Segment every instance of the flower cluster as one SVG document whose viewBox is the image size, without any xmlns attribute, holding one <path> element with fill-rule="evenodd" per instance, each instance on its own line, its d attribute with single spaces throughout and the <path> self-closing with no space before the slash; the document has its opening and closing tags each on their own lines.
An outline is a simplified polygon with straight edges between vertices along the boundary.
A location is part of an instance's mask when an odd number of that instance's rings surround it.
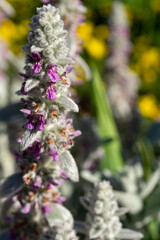
<svg viewBox="0 0 160 240">
<path fill-rule="evenodd" d="M 74 181 L 78 181 L 78 172 L 76 164 L 73 158 L 68 150 L 74 145 L 74 138 L 80 135 L 80 131 L 75 131 L 72 125 L 72 119 L 67 118 L 67 113 L 72 110 L 78 113 L 78 107 L 71 99 L 68 95 L 68 90 L 70 86 L 70 81 L 67 75 L 72 69 L 73 60 L 68 57 L 68 49 L 66 46 L 66 37 L 67 33 L 63 28 L 63 21 L 60 19 L 59 10 L 49 4 L 37 9 L 38 14 L 34 16 L 30 24 L 31 30 L 28 37 L 29 43 L 23 48 L 26 53 L 25 73 L 19 73 L 23 80 L 22 86 L 18 94 L 24 96 L 21 100 L 22 104 L 21 111 L 25 114 L 27 122 L 22 126 L 25 130 L 24 135 L 18 140 L 20 144 L 20 151 L 15 151 L 16 163 L 20 171 L 6 179 L 0 187 L 0 197 L 9 197 L 2 206 L 2 210 L 10 223 L 11 227 L 9 231 L 10 235 L 10 239 L 19 240 L 24 240 L 40 239 L 47 232 L 51 232 L 48 218 L 48 214 L 52 212 L 52 208 L 66 200 L 60 194 L 58 188 L 63 182 L 63 178 L 69 178 Z M 4 207 L 10 202 L 8 209 Z"/>
<path fill-rule="evenodd" d="M 129 56 L 131 51 L 131 44 L 129 40 L 129 25 L 127 17 L 125 8 L 123 3 L 117 1 L 112 4 L 112 10 L 111 15 L 109 21 L 109 30 L 110 30 L 108 42 L 109 46 L 109 52 L 110 54 L 107 61 L 107 73 L 106 80 L 108 85 L 107 92 L 114 114 L 117 119 L 123 121 L 128 121 L 132 116 L 133 109 L 135 108 L 135 102 L 139 85 L 139 80 L 135 73 L 132 72 L 128 67 Z"/>
<path fill-rule="evenodd" d="M 91 74 L 88 66 L 85 62 L 80 56 L 79 54 L 80 54 L 82 50 L 82 46 L 83 42 L 81 38 L 78 36 L 77 31 L 77 27 L 83 23 L 85 18 L 85 14 L 87 10 L 81 1 L 82 0 L 68 0 L 70 1 L 64 0 L 58 0 L 54 2 L 52 0 L 46 1 L 47 0 L 42 0 L 42 2 L 46 4 L 51 3 L 60 9 L 60 14 L 64 22 L 65 26 L 65 28 L 68 32 L 67 40 L 68 46 L 70 50 L 70 56 L 75 62 L 73 70 L 70 76 L 73 85 L 74 84 L 80 84 L 81 82 L 81 78 L 86 77 L 84 78 L 89 79 Z"/>
<path fill-rule="evenodd" d="M 86 221 L 85 225 L 86 231 L 86 239 L 104 240 L 127 239 L 142 238 L 142 234 L 129 230 L 125 229 L 122 229 L 122 225 L 120 221 L 119 217 L 123 212 L 118 206 L 117 202 L 114 195 L 112 188 L 109 182 L 105 181 L 98 183 L 97 185 L 94 189 L 89 192 L 87 197 L 81 199 L 82 204 L 86 207 L 89 212 L 88 213 L 86 217 Z"/>
</svg>

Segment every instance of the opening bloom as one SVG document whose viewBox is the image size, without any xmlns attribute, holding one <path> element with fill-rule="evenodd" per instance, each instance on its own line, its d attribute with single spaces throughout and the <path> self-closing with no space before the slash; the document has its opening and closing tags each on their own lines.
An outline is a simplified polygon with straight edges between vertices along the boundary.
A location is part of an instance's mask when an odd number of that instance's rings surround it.
<svg viewBox="0 0 160 240">
<path fill-rule="evenodd" d="M 61 79 L 58 75 L 58 73 L 55 69 L 55 67 L 58 65 L 52 64 L 48 67 L 48 75 L 51 81 L 51 83 L 55 83 L 54 84 L 59 80 Z"/>
<path fill-rule="evenodd" d="M 32 67 L 33 71 L 32 72 L 33 75 L 35 75 L 40 72 L 41 68 L 42 68 L 41 63 L 40 64 L 41 59 L 40 55 L 37 53 L 32 53 L 32 57 L 33 57 L 35 61 Z"/>
<path fill-rule="evenodd" d="M 42 131 L 44 128 L 44 126 L 46 123 L 45 119 L 43 114 L 36 114 L 37 117 L 38 115 L 37 121 L 38 123 L 36 127 L 37 130 Z"/>
<path fill-rule="evenodd" d="M 55 93 L 56 91 L 53 85 L 49 85 L 46 92 L 47 98 L 52 101 L 56 99 L 56 94 Z"/>
</svg>

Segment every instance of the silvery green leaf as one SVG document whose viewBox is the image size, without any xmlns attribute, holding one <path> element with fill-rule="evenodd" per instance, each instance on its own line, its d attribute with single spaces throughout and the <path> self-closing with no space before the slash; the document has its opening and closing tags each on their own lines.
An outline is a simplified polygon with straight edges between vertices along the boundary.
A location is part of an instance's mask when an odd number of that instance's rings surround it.
<svg viewBox="0 0 160 240">
<path fill-rule="evenodd" d="M 132 239 L 142 239 L 143 238 L 143 234 L 139 232 L 134 231 L 127 229 L 121 229 L 116 238 L 119 239 L 129 239 L 127 240 Z"/>
<path fill-rule="evenodd" d="M 79 110 L 77 105 L 72 99 L 68 97 L 63 95 L 64 96 L 61 96 L 58 98 L 57 99 L 58 102 L 66 108 L 70 108 L 68 109 L 71 110 L 75 112 L 78 112 Z"/>
<path fill-rule="evenodd" d="M 0 233 L 0 240 L 10 240 L 10 238 L 11 240 L 9 231 L 4 231 Z"/>
<path fill-rule="evenodd" d="M 94 183 L 92 184 L 99 182 L 101 177 L 99 172 L 95 173 L 92 173 L 87 170 L 85 170 L 81 171 L 81 174 L 80 174 L 82 178 L 88 181 L 89 182 Z"/>
<path fill-rule="evenodd" d="M 74 61 L 70 58 L 65 58 L 61 59 L 58 59 L 59 64 L 62 65 L 70 65 L 74 63 Z"/>
<path fill-rule="evenodd" d="M 59 164 L 61 168 L 66 174 L 70 179 L 71 180 L 74 182 L 78 182 L 79 180 L 79 175 L 77 166 L 74 159 L 73 158 L 69 151 L 66 151 L 62 152 L 59 156 Z"/>
<path fill-rule="evenodd" d="M 26 82 L 24 89 L 26 92 L 27 92 L 34 88 L 38 86 L 40 82 L 39 80 L 32 79 L 28 79 Z"/>
<path fill-rule="evenodd" d="M 118 216 L 121 216 L 127 213 L 128 211 L 128 209 L 124 207 L 123 208 L 119 208 L 116 212 L 115 214 Z"/>
<path fill-rule="evenodd" d="M 158 186 L 147 199 L 145 207 L 145 211 L 144 214 L 145 218 L 149 216 L 154 216 L 158 214 L 159 212 L 160 214 L 160 206 L 159 202 L 160 196 L 160 185 L 158 185 Z"/>
<path fill-rule="evenodd" d="M 103 228 L 92 227 L 89 232 L 89 235 L 90 239 L 94 239 L 100 237 L 101 237 L 103 230 Z"/>
<path fill-rule="evenodd" d="M 75 231 L 83 234 L 85 234 L 86 230 L 85 227 L 85 223 L 80 221 L 76 221 L 74 225 L 74 229 L 77 230 Z"/>
<path fill-rule="evenodd" d="M 32 145 L 35 141 L 36 140 L 40 137 L 41 133 L 40 131 L 33 130 L 29 131 L 31 130 L 26 130 L 23 136 L 22 140 L 20 144 L 20 150 L 23 151 L 29 147 L 29 145 Z"/>
<path fill-rule="evenodd" d="M 22 173 L 18 172 L 19 173 L 16 173 L 12 175 L 5 179 L 3 183 L 0 186 L 0 198 L 6 197 L 10 196 L 14 194 L 20 190 L 21 190 L 24 185 L 24 182 L 22 177 Z"/>
<path fill-rule="evenodd" d="M 47 215 L 46 213 L 46 217 L 51 228 L 52 227 L 56 225 L 57 226 L 64 223 L 65 222 L 67 222 L 73 224 L 73 218 L 69 210 L 67 209 L 63 206 L 59 204 L 51 204 L 51 213 L 50 211 Z"/>
<path fill-rule="evenodd" d="M 156 170 L 148 181 L 141 195 L 141 196 L 143 199 L 147 197 L 154 189 L 158 183 L 160 179 L 160 167 L 158 170 L 157 168 L 157 172 Z"/>
<path fill-rule="evenodd" d="M 131 214 L 135 214 L 137 213 L 142 209 L 143 205 L 142 201 L 138 195 L 131 193 L 122 192 L 118 191 L 114 191 L 116 197 L 121 204 L 123 206 L 127 208 L 129 212 L 133 213 Z"/>
<path fill-rule="evenodd" d="M 84 207 L 85 209 L 86 207 L 86 210 L 90 211 L 90 204 L 89 200 L 85 197 L 80 197 L 80 202 Z"/>
</svg>

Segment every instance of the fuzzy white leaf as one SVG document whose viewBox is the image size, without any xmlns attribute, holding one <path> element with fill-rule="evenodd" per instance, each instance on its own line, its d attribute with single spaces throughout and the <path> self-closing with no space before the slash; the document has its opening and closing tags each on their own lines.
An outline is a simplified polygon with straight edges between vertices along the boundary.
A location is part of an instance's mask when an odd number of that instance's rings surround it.
<svg viewBox="0 0 160 240">
<path fill-rule="evenodd" d="M 127 229 L 121 229 L 116 238 L 119 239 L 129 239 L 127 240 L 132 239 L 142 239 L 143 237 L 143 235 L 139 232 L 134 231 Z"/>
<path fill-rule="evenodd" d="M 22 173 L 18 172 L 19 173 L 16 173 L 8 177 L 0 186 L 0 198 L 6 197 L 10 196 L 14 194 L 20 190 L 21 190 L 24 185 L 24 182 L 22 177 Z"/>
<path fill-rule="evenodd" d="M 40 81 L 33 79 L 28 79 L 26 82 L 24 89 L 26 92 L 27 92 L 36 87 L 39 85 Z"/>
<path fill-rule="evenodd" d="M 128 211 L 128 209 L 124 207 L 125 208 L 119 208 L 116 212 L 115 214 L 118 216 L 121 216 L 127 213 Z"/>
<path fill-rule="evenodd" d="M 141 195 L 141 196 L 143 199 L 147 197 L 154 189 L 158 183 L 160 179 L 160 167 L 158 170 L 157 168 L 157 172 L 156 170 L 148 181 Z"/>
<path fill-rule="evenodd" d="M 68 97 L 63 95 L 64 96 L 59 96 L 61 97 L 57 98 L 57 100 L 60 104 L 66 108 L 70 108 L 68 109 L 71 110 L 75 112 L 78 112 L 79 110 L 77 105 L 72 99 Z"/>
<path fill-rule="evenodd" d="M 64 58 L 62 59 L 58 59 L 59 64 L 62 65 L 71 65 L 75 62 L 70 58 Z"/>
<path fill-rule="evenodd" d="M 36 140 L 40 137 L 41 133 L 40 131 L 32 130 L 31 131 L 27 130 L 24 134 L 22 140 L 20 144 L 20 150 L 23 151 L 29 147 L 29 146 L 33 144 L 35 140 Z"/>
<path fill-rule="evenodd" d="M 102 236 L 103 229 L 102 228 L 98 228 L 95 227 L 91 228 L 91 229 L 89 233 L 89 237 L 90 239 L 94 239 L 98 238 Z"/>
<path fill-rule="evenodd" d="M 118 191 L 114 191 L 116 197 L 121 204 L 123 206 L 127 208 L 129 212 L 133 213 L 131 214 L 135 214 L 137 213 L 141 210 L 143 205 L 142 201 L 138 195 L 131 193 L 122 192 Z"/>
<path fill-rule="evenodd" d="M 50 211 L 47 215 L 46 213 L 46 217 L 50 226 L 51 227 L 60 225 L 64 223 L 65 222 L 67 222 L 71 224 L 72 226 L 73 224 L 73 218 L 69 210 L 67 209 L 63 206 L 59 204 L 51 204 L 51 213 Z"/>
<path fill-rule="evenodd" d="M 64 151 L 64 152 L 60 154 L 59 159 L 59 164 L 61 168 L 66 174 L 70 179 L 71 180 L 74 182 L 78 182 L 79 180 L 79 175 L 77 166 L 74 159 L 73 158 L 69 151 Z"/>
</svg>

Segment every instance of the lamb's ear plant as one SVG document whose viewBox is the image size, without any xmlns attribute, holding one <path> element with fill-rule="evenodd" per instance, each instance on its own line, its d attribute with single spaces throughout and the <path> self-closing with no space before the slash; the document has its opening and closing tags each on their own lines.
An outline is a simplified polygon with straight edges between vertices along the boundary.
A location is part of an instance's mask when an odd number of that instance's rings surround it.
<svg viewBox="0 0 160 240">
<path fill-rule="evenodd" d="M 89 67 L 85 61 L 80 55 L 82 48 L 83 40 L 78 36 L 77 29 L 79 25 L 83 24 L 83 23 L 85 19 L 85 13 L 87 12 L 87 8 L 84 6 L 82 1 L 80 0 L 58 0 L 54 1 L 50 0 L 40 0 L 44 3 L 47 4 L 51 4 L 55 6 L 59 9 L 61 18 L 64 22 L 64 26 L 67 31 L 68 31 L 67 40 L 67 46 L 68 46 L 70 50 L 69 55 L 73 60 L 74 58 L 74 66 L 73 70 L 70 74 L 70 78 L 73 85 L 77 85 L 82 84 L 84 79 L 88 81 L 91 77 L 91 72 L 89 68 Z"/>
<path fill-rule="evenodd" d="M 63 28 L 64 24 L 60 17 L 58 9 L 49 4 L 37 9 L 37 15 L 33 16 L 28 37 L 29 43 L 23 48 L 26 54 L 25 73 L 19 73 L 23 80 L 22 86 L 18 94 L 22 96 L 21 101 L 21 111 L 26 117 L 26 121 L 23 126 L 25 131 L 22 137 L 18 139 L 19 145 L 19 149 L 14 152 L 16 158 L 17 172 L 2 182 L 0 186 L 0 197 L 5 199 L 1 208 L 1 225 L 7 229 L 0 233 L 0 239 L 13 240 L 28 240 L 67 239 L 69 240 L 77 238 L 73 229 L 73 219 L 69 211 L 60 204 L 65 200 L 60 194 L 59 187 L 63 182 L 63 179 L 68 178 L 76 183 L 79 179 L 78 172 L 76 164 L 69 150 L 74 144 L 74 138 L 80 135 L 80 131 L 75 131 L 72 125 L 72 120 L 67 117 L 69 111 L 73 111 L 78 112 L 78 107 L 68 95 L 70 84 L 70 80 L 67 75 L 72 70 L 73 60 L 69 56 L 66 40 L 67 32 Z"/>
<path fill-rule="evenodd" d="M 112 4 L 112 10 L 109 19 L 109 37 L 108 42 L 109 52 L 109 56 L 106 63 L 106 71 L 107 93 L 114 115 L 118 122 L 126 123 L 132 119 L 133 115 L 133 110 L 135 110 L 136 100 L 138 90 L 139 86 L 139 79 L 137 75 L 129 68 L 129 57 L 132 47 L 129 37 L 130 30 L 129 27 L 129 23 L 126 11 L 125 6 L 122 2 L 118 1 L 114 1 Z"/>
<path fill-rule="evenodd" d="M 119 208 L 116 200 L 114 194 L 112 187 L 109 181 L 103 181 L 96 184 L 94 189 L 89 190 L 85 197 L 81 197 L 81 202 L 88 212 L 86 216 L 85 224 L 78 224 L 81 225 L 81 233 L 83 231 L 86 240 L 92 240 L 90 239 L 99 240 L 106 240 L 127 239 L 139 239 L 144 238 L 142 234 L 138 232 L 123 228 L 122 229 L 122 224 L 120 220 L 120 216 L 126 213 L 126 208 Z"/>
</svg>

